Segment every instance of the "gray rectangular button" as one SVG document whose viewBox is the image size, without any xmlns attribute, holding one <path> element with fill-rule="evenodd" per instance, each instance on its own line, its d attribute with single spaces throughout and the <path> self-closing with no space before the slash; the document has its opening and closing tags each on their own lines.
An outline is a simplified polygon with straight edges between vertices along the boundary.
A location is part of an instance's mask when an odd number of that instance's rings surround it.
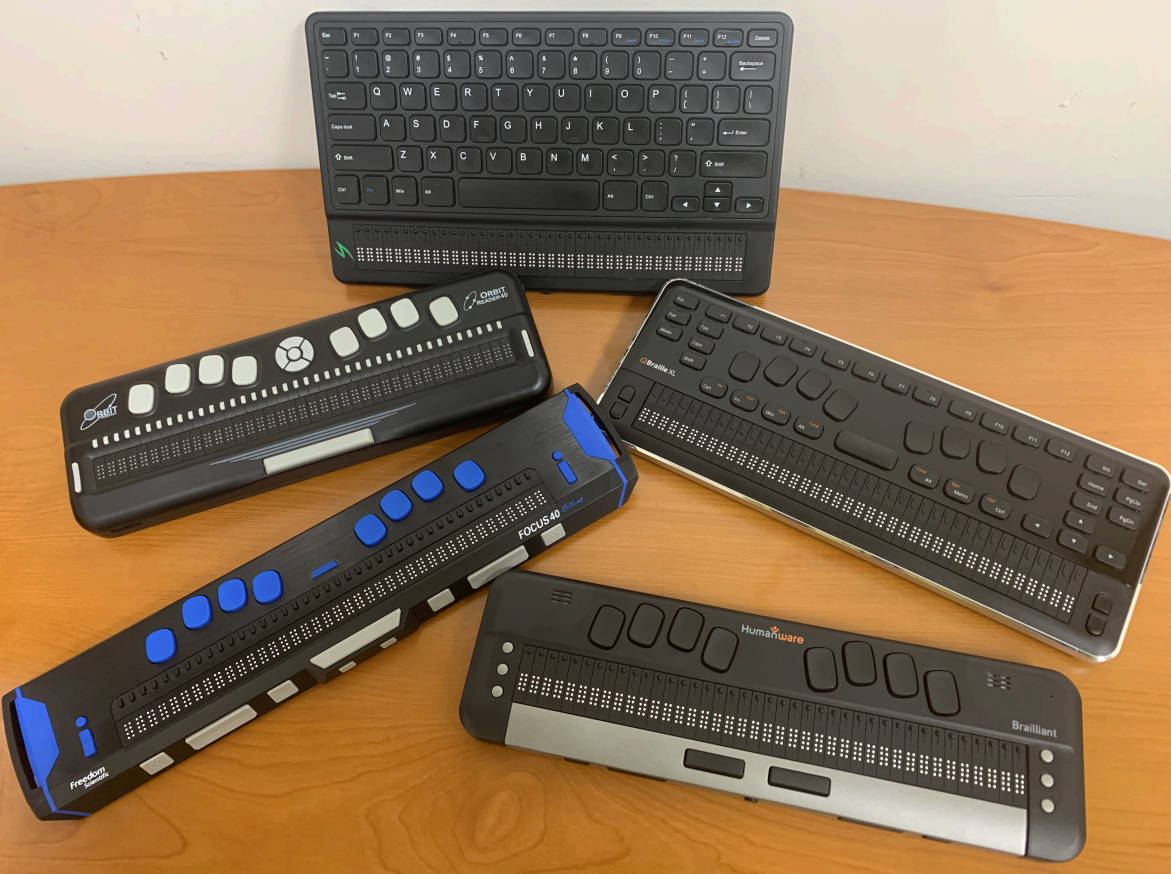
<svg viewBox="0 0 1171 874">
<path fill-rule="evenodd" d="M 263 460 L 266 474 L 270 475 L 354 450 L 375 443 L 370 427 L 329 439 L 267 458 Z"/>
<path fill-rule="evenodd" d="M 468 580 L 471 587 L 477 589 L 511 568 L 516 567 L 527 559 L 529 555 L 525 546 L 521 545 L 508 553 L 469 575 Z"/>
<path fill-rule="evenodd" d="M 395 610 L 311 658 L 311 663 L 320 668 L 327 668 L 341 661 L 399 626 L 401 613 L 400 608 Z"/>
<path fill-rule="evenodd" d="M 200 750 L 257 717 L 256 711 L 249 705 L 244 705 L 211 724 L 187 737 L 186 741 L 194 750 Z"/>
<path fill-rule="evenodd" d="M 770 786 L 826 797 L 830 795 L 831 781 L 828 777 L 779 767 L 771 767 L 769 771 L 768 782 Z"/>
</svg>

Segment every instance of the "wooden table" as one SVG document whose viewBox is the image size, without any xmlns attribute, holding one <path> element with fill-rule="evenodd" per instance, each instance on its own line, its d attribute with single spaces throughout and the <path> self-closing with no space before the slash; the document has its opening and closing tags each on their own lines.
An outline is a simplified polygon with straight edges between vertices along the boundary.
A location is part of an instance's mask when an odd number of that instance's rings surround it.
<svg viewBox="0 0 1171 874">
<path fill-rule="evenodd" d="M 40 823 L 28 811 L 8 762 L 0 763 L 0 871 L 33 872 L 282 871 L 929 871 L 1025 870 L 1035 863 L 909 837 L 685 787 L 666 785 L 483 744 L 463 732 L 456 710 L 485 596 L 478 594 L 343 679 L 298 698 L 84 821 Z M 469 439 L 460 435 L 112 541 L 86 534 L 69 515 L 57 407 L 72 387 L 389 296 L 394 288 L 340 285 L 331 276 L 318 173 L 309 170 L 112 179 L 0 188 L 0 285 L 4 304 L 0 375 L 3 575 L 0 579 L 0 690 L 11 689 Z M 772 290 L 758 302 L 767 308 L 1156 461 L 1171 462 L 1171 242 L 1060 224 L 845 196 L 782 191 Z M 630 506 L 531 562 L 533 569 L 1054 668 L 1073 679 L 1083 695 L 1089 837 L 1085 851 L 1064 870 L 1150 872 L 1171 870 L 1171 661 L 1164 632 L 1171 622 L 1171 552 L 1157 548 L 1122 654 L 1103 666 L 1082 663 L 643 461 Z M 537 292 L 529 295 L 559 387 L 577 381 L 599 393 L 647 308 L 648 298 Z"/>
</svg>

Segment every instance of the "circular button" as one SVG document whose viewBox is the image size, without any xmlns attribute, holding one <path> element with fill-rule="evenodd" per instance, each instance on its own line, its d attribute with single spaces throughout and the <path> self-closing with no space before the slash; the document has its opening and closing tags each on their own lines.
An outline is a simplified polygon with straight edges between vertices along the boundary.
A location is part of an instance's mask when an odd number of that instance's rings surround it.
<svg viewBox="0 0 1171 874">
<path fill-rule="evenodd" d="M 282 596 L 283 584 L 279 573 L 274 570 L 266 570 L 255 576 L 252 582 L 253 595 L 258 602 L 262 604 L 272 603 Z"/>
<path fill-rule="evenodd" d="M 513 644 L 510 642 L 505 642 L 502 646 L 502 651 L 506 654 L 513 652 L 514 648 Z"/>
<path fill-rule="evenodd" d="M 306 369 L 314 359 L 314 350 L 311 342 L 301 336 L 292 336 L 282 340 L 275 352 L 276 364 L 284 371 L 294 373 Z"/>
<path fill-rule="evenodd" d="M 1043 799 L 1040 804 L 1042 811 L 1048 814 L 1054 813 L 1055 807 L 1054 802 L 1049 799 Z"/>
<path fill-rule="evenodd" d="M 502 676 L 508 674 L 508 668 L 507 664 L 502 663 L 497 665 L 497 673 Z"/>
<path fill-rule="evenodd" d="M 164 628 L 151 632 L 146 639 L 145 647 L 148 660 L 153 663 L 158 664 L 168 661 L 176 655 L 176 639 L 174 633 L 169 629 Z"/>
<path fill-rule="evenodd" d="M 79 716 L 75 721 L 75 726 L 79 728 L 84 728 L 87 724 L 87 718 L 83 716 Z"/>
<path fill-rule="evenodd" d="M 491 693 L 494 698 L 498 698 L 502 696 L 503 690 L 501 686 L 497 685 L 492 687 Z"/>
<path fill-rule="evenodd" d="M 1042 749 L 1040 752 L 1040 757 L 1043 762 L 1047 764 L 1053 762 L 1054 756 L 1051 750 L 1047 749 Z"/>
<path fill-rule="evenodd" d="M 1043 773 L 1040 777 L 1040 781 L 1042 785 L 1046 788 L 1052 788 L 1054 784 L 1054 779 L 1052 775 L 1047 773 Z"/>
</svg>

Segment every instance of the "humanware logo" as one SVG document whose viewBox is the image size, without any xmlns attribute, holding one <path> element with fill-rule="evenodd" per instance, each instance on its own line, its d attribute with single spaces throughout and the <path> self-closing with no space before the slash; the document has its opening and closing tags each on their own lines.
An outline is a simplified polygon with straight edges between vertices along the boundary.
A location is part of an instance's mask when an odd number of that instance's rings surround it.
<svg viewBox="0 0 1171 874">
<path fill-rule="evenodd" d="M 800 644 L 804 643 L 804 637 L 780 632 L 779 626 L 773 626 L 768 629 L 758 628 L 745 624 L 742 627 L 742 632 L 746 634 L 773 639 L 783 642 L 790 642 Z"/>
</svg>

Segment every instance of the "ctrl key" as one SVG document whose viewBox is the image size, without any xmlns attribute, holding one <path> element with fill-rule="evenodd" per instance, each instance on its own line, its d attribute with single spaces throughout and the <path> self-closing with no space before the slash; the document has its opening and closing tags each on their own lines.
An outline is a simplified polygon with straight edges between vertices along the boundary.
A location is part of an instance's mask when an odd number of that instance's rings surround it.
<svg viewBox="0 0 1171 874">
<path fill-rule="evenodd" d="M 349 175 L 339 175 L 334 177 L 334 201 L 339 204 L 358 204 L 361 199 L 358 176 Z"/>
<path fill-rule="evenodd" d="M 724 382 L 714 377 L 708 376 L 703 379 L 700 384 L 701 391 L 710 396 L 717 398 L 721 398 L 725 396 L 729 386 Z"/>
</svg>

